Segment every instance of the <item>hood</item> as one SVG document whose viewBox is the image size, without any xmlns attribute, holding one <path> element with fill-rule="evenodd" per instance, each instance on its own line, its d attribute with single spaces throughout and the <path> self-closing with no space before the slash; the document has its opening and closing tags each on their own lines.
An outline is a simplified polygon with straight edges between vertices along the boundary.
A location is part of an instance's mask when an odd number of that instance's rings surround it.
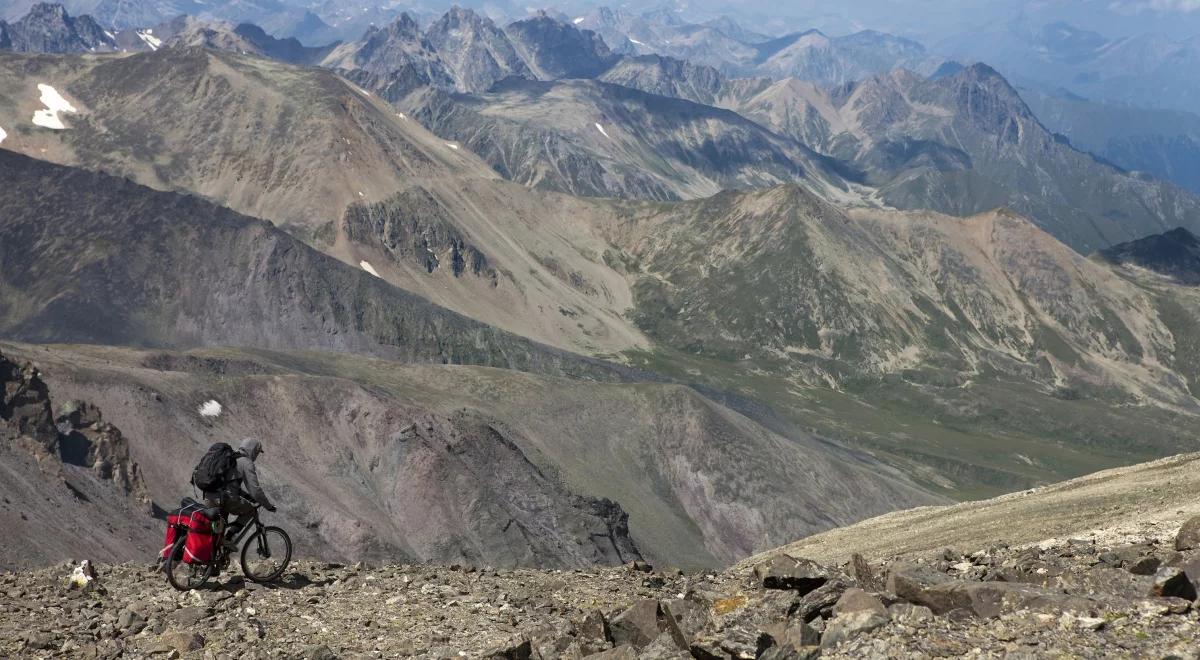
<svg viewBox="0 0 1200 660">
<path fill-rule="evenodd" d="M 262 442 L 255 438 L 244 438 L 241 442 L 239 449 L 244 454 L 252 460 L 256 460 L 258 456 L 262 453 Z"/>
</svg>

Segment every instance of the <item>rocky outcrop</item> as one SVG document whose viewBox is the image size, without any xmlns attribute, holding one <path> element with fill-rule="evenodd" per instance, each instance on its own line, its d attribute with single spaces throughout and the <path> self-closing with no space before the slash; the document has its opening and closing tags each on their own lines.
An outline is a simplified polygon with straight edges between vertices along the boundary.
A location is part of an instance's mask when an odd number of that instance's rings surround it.
<svg viewBox="0 0 1200 660">
<path fill-rule="evenodd" d="M 449 269 L 456 278 L 466 274 L 487 278 L 495 285 L 497 273 L 483 252 L 468 242 L 453 224 L 449 212 L 425 188 L 413 187 L 376 204 L 354 204 L 347 209 L 343 222 L 348 238 L 364 245 L 384 249 L 395 261 L 417 265 L 431 274 L 440 268 Z"/>
<path fill-rule="evenodd" d="M 63 405 L 58 416 L 54 418 L 49 389 L 32 363 L 19 364 L 0 353 L 0 435 L 13 440 L 24 438 L 34 441 L 33 450 L 41 457 L 49 457 L 66 464 L 88 468 L 100 480 L 111 483 L 123 494 L 145 505 L 150 505 L 150 498 L 138 465 L 130 455 L 129 442 L 116 427 L 103 421 L 100 410 L 88 402 L 72 401 Z"/>
<path fill-rule="evenodd" d="M 58 432 L 55 427 L 48 389 L 34 366 L 30 363 L 19 364 L 0 353 L 0 430 L 11 439 L 26 437 L 33 440 L 40 449 L 49 454 L 57 454 L 59 442 Z"/>
</svg>

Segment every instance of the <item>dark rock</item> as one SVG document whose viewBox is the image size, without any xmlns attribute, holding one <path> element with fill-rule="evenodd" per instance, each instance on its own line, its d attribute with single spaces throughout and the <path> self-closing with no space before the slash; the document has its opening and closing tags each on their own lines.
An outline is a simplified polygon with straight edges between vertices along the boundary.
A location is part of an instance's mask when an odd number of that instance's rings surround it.
<svg viewBox="0 0 1200 660">
<path fill-rule="evenodd" d="M 925 591 L 933 586 L 946 582 L 951 579 L 931 568 L 915 564 L 902 563 L 893 566 L 889 572 L 886 585 L 887 590 L 902 599 L 911 602 L 920 602 L 918 600 Z"/>
<path fill-rule="evenodd" d="M 1158 557 L 1150 556 L 1143 556 L 1134 561 L 1126 566 L 1128 571 L 1136 575 L 1154 575 L 1161 565 L 1161 561 Z"/>
<path fill-rule="evenodd" d="M 832 614 L 832 609 L 849 586 L 844 580 L 834 579 L 820 587 L 800 597 L 793 602 L 789 610 L 789 615 L 797 617 L 806 622 L 810 622 L 819 617 L 829 618 Z"/>
<path fill-rule="evenodd" d="M 657 601 L 651 600 L 640 600 L 612 619 L 608 626 L 613 643 L 618 646 L 627 644 L 639 649 L 647 645 L 659 635 L 658 618 L 660 609 Z"/>
<path fill-rule="evenodd" d="M 584 654 L 600 652 L 607 649 L 611 641 L 611 635 L 608 627 L 608 623 L 602 612 L 595 610 L 585 616 L 585 618 L 574 625 L 575 635 L 581 650 Z"/>
<path fill-rule="evenodd" d="M 1160 597 L 1171 597 L 1182 598 L 1189 601 L 1194 601 L 1197 597 L 1196 587 L 1189 578 L 1187 573 L 1184 569 L 1176 567 L 1166 567 L 1158 570 L 1154 576 L 1154 581 L 1149 595 Z"/>
<path fill-rule="evenodd" d="M 150 648 L 150 653 L 167 653 L 171 651 L 177 651 L 181 653 L 186 653 L 204 648 L 205 638 L 197 633 L 189 631 L 168 631 L 159 636 Z"/>
<path fill-rule="evenodd" d="M 488 660 L 529 660 L 532 656 L 533 649 L 531 640 L 526 637 L 522 637 L 503 643 L 484 652 L 482 656 Z"/>
<path fill-rule="evenodd" d="M 1200 516 L 1196 516 L 1186 521 L 1182 526 L 1175 539 L 1175 549 L 1179 551 L 1200 549 Z"/>
<path fill-rule="evenodd" d="M 830 580 L 831 573 L 828 569 L 810 560 L 780 554 L 755 567 L 754 572 L 756 578 L 764 588 L 794 590 L 804 595 L 820 587 Z"/>
<path fill-rule="evenodd" d="M 753 660 L 758 656 L 757 635 L 740 628 L 726 630 L 721 633 L 712 633 L 703 635 L 696 640 L 689 649 L 693 657 L 699 660 Z"/>
</svg>

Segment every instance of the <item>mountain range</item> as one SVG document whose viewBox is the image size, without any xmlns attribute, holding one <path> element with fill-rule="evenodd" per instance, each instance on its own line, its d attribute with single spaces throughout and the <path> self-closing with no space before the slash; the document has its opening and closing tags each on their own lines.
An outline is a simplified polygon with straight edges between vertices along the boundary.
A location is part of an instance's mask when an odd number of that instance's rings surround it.
<svg viewBox="0 0 1200 660">
<path fill-rule="evenodd" d="M 142 51 L 86 55 L 0 52 L 0 329 L 7 391 L 37 391 L 33 407 L 0 407 L 8 439 L 0 464 L 31 516 L 12 535 L 29 549 L 60 506 L 78 506 L 110 524 L 104 556 L 126 559 L 152 526 L 120 520 L 142 492 L 163 512 L 180 497 L 195 456 L 211 441 L 257 434 L 281 449 L 263 468 L 265 481 L 282 490 L 282 520 L 315 555 L 571 568 L 644 559 L 694 568 L 724 565 L 806 535 L 898 508 L 987 496 L 1192 449 L 1200 426 L 1200 292 L 1194 282 L 1200 203 L 1191 193 L 1080 151 L 1048 129 L 1003 76 L 984 64 L 942 68 L 928 75 L 901 69 L 827 85 L 791 78 L 732 78 L 705 64 L 609 49 L 603 37 L 544 13 L 503 26 L 460 8 L 422 28 L 408 14 L 346 42 L 314 47 L 258 27 L 184 18 L 156 28 Z M 121 433 L 120 463 L 145 489 L 118 488 L 46 428 L 44 442 L 24 441 L 64 403 L 80 401 Z M 50 51 L 87 21 L 58 18 Z M 48 562 L 76 547 L 55 546 L 42 557 Z M 755 38 L 719 21 L 708 28 Z M 46 483 L 17 477 L 36 468 Z"/>
</svg>

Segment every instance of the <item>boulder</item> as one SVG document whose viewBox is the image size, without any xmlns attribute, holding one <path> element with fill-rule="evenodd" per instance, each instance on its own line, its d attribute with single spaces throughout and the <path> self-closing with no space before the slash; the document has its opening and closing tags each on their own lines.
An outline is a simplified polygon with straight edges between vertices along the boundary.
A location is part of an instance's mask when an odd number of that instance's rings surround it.
<svg viewBox="0 0 1200 660">
<path fill-rule="evenodd" d="M 1175 549 L 1180 551 L 1189 550 L 1200 549 L 1200 516 L 1196 516 L 1186 521 L 1177 534 L 1175 540 Z"/>
<path fill-rule="evenodd" d="M 741 628 L 735 628 L 716 633 L 705 634 L 695 640 L 689 650 L 694 658 L 701 660 L 753 660 L 758 657 L 757 636 Z"/>
<path fill-rule="evenodd" d="M 756 578 L 764 588 L 792 590 L 799 592 L 802 596 L 824 585 L 832 576 L 832 571 L 810 560 L 782 554 L 774 557 L 755 567 L 754 572 Z"/>
<path fill-rule="evenodd" d="M 860 587 L 865 590 L 877 591 L 883 588 L 882 582 L 872 569 L 870 565 L 864 557 L 860 554 L 854 553 L 851 558 L 851 576 Z"/>
<path fill-rule="evenodd" d="M 974 582 L 952 580 L 935 584 L 904 581 L 901 596 L 911 603 L 928 607 L 934 614 L 947 615 L 954 611 L 960 615 L 972 615 L 984 618 L 992 618 L 1022 609 L 1051 613 L 1066 611 L 1080 611 L 1089 612 L 1096 609 L 1096 602 L 1088 598 L 1075 596 L 1029 584 L 997 582 Z"/>
<path fill-rule="evenodd" d="M 679 649 L 688 649 L 695 638 L 703 629 L 709 620 L 707 608 L 694 601 L 683 599 L 675 599 L 661 602 L 660 606 L 662 615 L 662 624 Z"/>
<path fill-rule="evenodd" d="M 871 612 L 886 617 L 887 611 L 880 599 L 858 588 L 849 588 L 842 595 L 832 609 L 835 616 L 858 612 Z"/>
<path fill-rule="evenodd" d="M 795 600 L 790 607 L 788 614 L 806 622 L 810 622 L 819 617 L 832 617 L 832 609 L 849 586 L 845 581 L 838 579 L 833 579 L 819 588 L 808 593 Z"/>
<path fill-rule="evenodd" d="M 607 621 L 600 610 L 592 610 L 582 620 L 574 623 L 575 636 L 581 650 L 584 654 L 595 653 L 608 649 L 611 637 Z"/>
<path fill-rule="evenodd" d="M 1161 565 L 1161 561 L 1158 557 L 1152 556 L 1142 556 L 1129 563 L 1126 567 L 1129 572 L 1138 575 L 1154 575 Z"/>
<path fill-rule="evenodd" d="M 611 620 L 609 624 L 610 635 L 614 644 L 618 646 L 627 644 L 637 649 L 647 646 L 659 635 L 658 619 L 660 610 L 658 602 L 654 600 L 644 599 L 636 602 Z"/>
<path fill-rule="evenodd" d="M 821 639 L 821 648 L 830 649 L 847 640 L 882 627 L 888 623 L 888 616 L 873 611 L 863 610 L 835 616 L 827 625 L 826 629 Z"/>
</svg>

